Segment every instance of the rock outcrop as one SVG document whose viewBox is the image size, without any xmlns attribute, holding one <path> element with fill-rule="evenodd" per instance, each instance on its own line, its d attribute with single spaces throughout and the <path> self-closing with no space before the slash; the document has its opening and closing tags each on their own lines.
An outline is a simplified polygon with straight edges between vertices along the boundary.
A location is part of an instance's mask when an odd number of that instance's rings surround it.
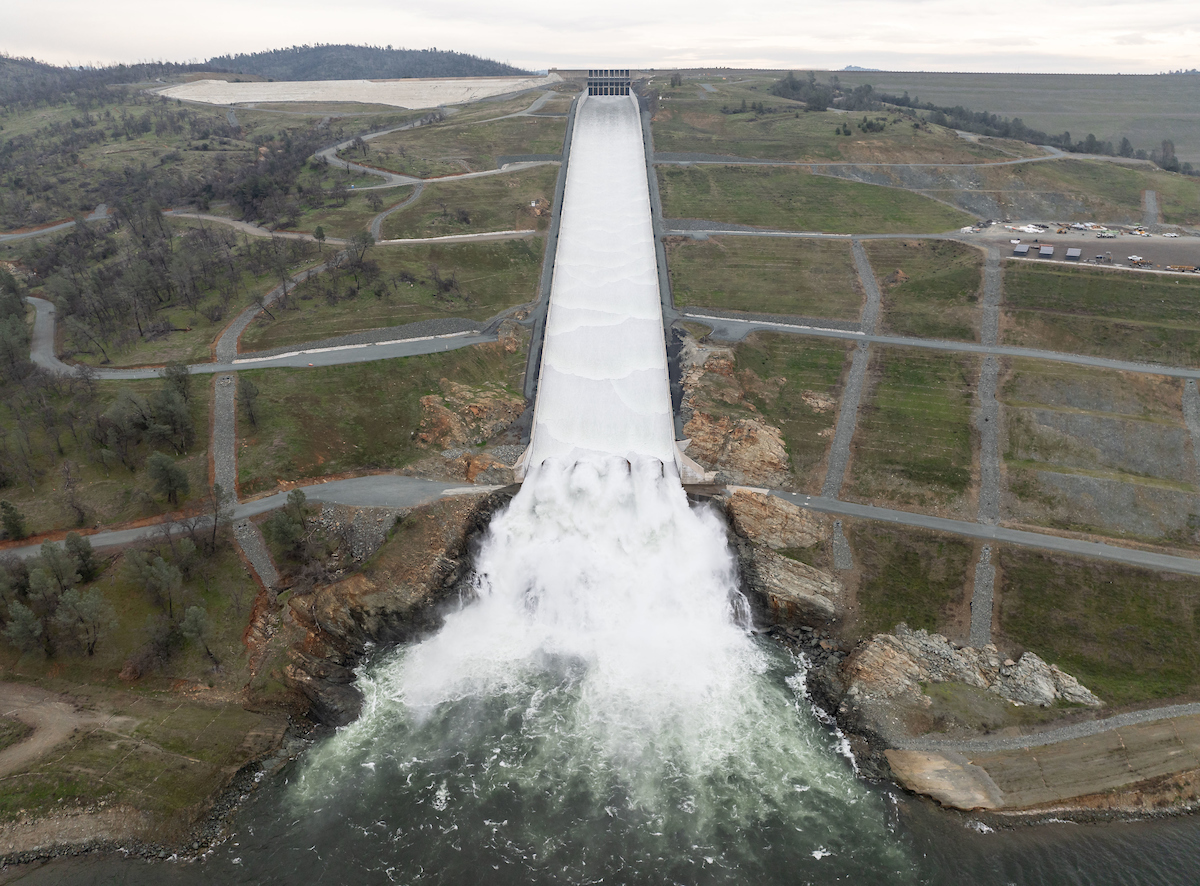
<svg viewBox="0 0 1200 886">
<path fill-rule="evenodd" d="M 509 495 L 498 493 L 485 496 L 466 496 L 440 501 L 410 513 L 396 528 L 395 533 L 363 571 L 306 595 L 289 599 L 289 617 L 300 636 L 289 651 L 284 676 L 287 683 L 308 698 L 312 718 L 328 725 L 343 725 L 357 718 L 362 698 L 353 686 L 354 670 L 366 652 L 377 646 L 411 640 L 440 627 L 443 603 L 469 592 L 470 567 L 468 553 L 472 539 L 486 528 L 493 514 L 509 501 Z"/>
<path fill-rule="evenodd" d="M 735 531 L 759 545 L 764 545 L 775 550 L 812 547 L 827 536 L 825 521 L 813 512 L 802 509 L 780 497 L 742 489 L 735 489 L 722 499 Z"/>
<path fill-rule="evenodd" d="M 524 398 L 507 390 L 501 385 L 492 383 L 473 387 L 441 378 L 439 385 L 442 393 L 421 397 L 422 418 L 416 437 L 418 445 L 439 449 L 458 448 L 482 444 L 514 422 L 526 408 Z"/>
<path fill-rule="evenodd" d="M 691 442 L 687 453 L 707 470 L 715 471 L 717 481 L 759 486 L 783 486 L 791 477 L 790 461 L 781 431 L 762 418 L 747 394 L 770 403 L 778 394 L 785 379 L 762 379 L 750 370 L 735 372 L 734 353 L 730 348 L 700 346 L 689 338 L 680 354 L 683 394 L 681 412 L 685 422 L 684 431 Z"/>
<path fill-rule="evenodd" d="M 730 539 L 737 554 L 742 587 L 760 624 L 783 627 L 814 627 L 826 625 L 839 619 L 844 610 L 844 586 L 833 574 L 774 552 L 780 550 L 811 547 L 827 539 L 828 531 L 822 518 L 807 512 L 778 497 L 749 490 L 733 490 L 716 500 L 723 508 L 730 525 Z"/>
<path fill-rule="evenodd" d="M 845 660 L 839 677 L 844 689 L 839 707 L 839 720 L 847 720 L 855 729 L 887 739 L 906 735 L 905 715 L 932 705 L 921 684 L 956 683 L 984 690 L 1021 705 L 1050 706 L 1059 700 L 1098 708 L 1103 702 L 1073 677 L 1028 651 L 1017 661 L 1003 658 L 993 644 L 978 648 L 957 646 L 942 636 L 900 625 L 893 634 L 880 634 L 863 643 Z"/>
<path fill-rule="evenodd" d="M 754 552 L 743 573 L 745 587 L 755 595 L 768 623 L 775 625 L 823 625 L 840 617 L 843 588 L 840 582 L 830 574 L 767 550 L 760 549 Z"/>
</svg>

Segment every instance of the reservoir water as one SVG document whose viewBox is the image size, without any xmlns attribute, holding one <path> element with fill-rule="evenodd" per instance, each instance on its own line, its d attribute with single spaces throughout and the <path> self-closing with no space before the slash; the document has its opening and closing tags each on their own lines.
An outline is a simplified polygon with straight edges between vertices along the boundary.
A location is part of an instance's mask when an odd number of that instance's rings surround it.
<svg viewBox="0 0 1200 886">
<path fill-rule="evenodd" d="M 360 720 L 320 739 L 246 801 L 230 839 L 199 858 L 157 862 L 91 857 L 22 870 L 18 880 L 31 884 L 724 884 L 1103 884 L 1180 886 L 1200 881 L 1200 822 L 1194 817 L 1146 824 L 999 826 L 948 812 L 860 778 L 843 738 L 812 709 L 804 693 L 805 663 L 752 632 L 721 520 L 707 508 L 690 506 L 679 480 L 686 465 L 674 443 L 637 106 L 631 97 L 592 97 L 578 111 L 532 441 L 521 492 L 493 521 L 477 554 L 475 588 L 432 637 L 376 656 L 358 674 L 366 702 Z"/>
</svg>

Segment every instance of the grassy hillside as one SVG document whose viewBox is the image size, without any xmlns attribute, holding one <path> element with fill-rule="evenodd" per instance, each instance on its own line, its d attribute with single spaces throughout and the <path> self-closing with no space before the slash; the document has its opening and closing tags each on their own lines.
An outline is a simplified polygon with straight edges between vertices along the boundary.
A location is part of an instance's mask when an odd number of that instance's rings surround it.
<svg viewBox="0 0 1200 886">
<path fill-rule="evenodd" d="M 1052 133 L 1070 132 L 1076 140 L 1092 132 L 1098 139 L 1116 142 L 1127 136 L 1136 148 L 1150 150 L 1166 138 L 1173 139 L 1179 160 L 1200 163 L 1200 79 L 1198 75 L 1105 75 L 836 72 L 843 86 L 872 85 L 875 90 L 899 95 L 906 90 L 912 95 L 941 106 L 962 106 L 1007 117 L 1020 117 L 1026 125 Z"/>
</svg>

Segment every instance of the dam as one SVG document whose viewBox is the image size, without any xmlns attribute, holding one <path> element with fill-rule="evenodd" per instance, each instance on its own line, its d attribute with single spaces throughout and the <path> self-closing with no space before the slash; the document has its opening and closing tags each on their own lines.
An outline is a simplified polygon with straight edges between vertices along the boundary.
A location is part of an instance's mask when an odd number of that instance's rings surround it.
<svg viewBox="0 0 1200 886">
<path fill-rule="evenodd" d="M 641 121 L 635 95 L 582 95 L 578 100 L 544 338 L 530 445 L 517 465 L 518 479 L 547 460 L 570 464 L 594 458 L 652 459 L 686 483 L 703 481 L 703 471 L 683 454 L 675 440 L 666 351 Z"/>
<path fill-rule="evenodd" d="M 799 883 L 879 883 L 924 886 L 1096 883 L 1147 886 L 1192 882 L 1169 872 L 1195 870 L 1198 824 L 1184 819 L 1142 832 L 1078 827 L 994 829 L 968 815 L 951 816 L 859 779 L 843 738 L 815 715 L 804 690 L 807 664 L 754 633 L 746 619 L 724 524 L 711 509 L 690 506 L 680 482 L 691 469 L 673 436 L 638 106 L 617 82 L 580 98 L 531 444 L 524 455 L 525 482 L 508 507 L 494 518 L 475 560 L 476 583 L 435 634 L 375 656 L 355 673 L 365 699 L 360 720 L 315 739 L 299 760 L 271 776 L 239 815 L 236 833 L 197 858 L 146 863 L 117 856 L 70 859 L 24 873 L 27 883 L 234 884 L 485 884 L 496 886 L 575 883 L 793 886 Z"/>
</svg>

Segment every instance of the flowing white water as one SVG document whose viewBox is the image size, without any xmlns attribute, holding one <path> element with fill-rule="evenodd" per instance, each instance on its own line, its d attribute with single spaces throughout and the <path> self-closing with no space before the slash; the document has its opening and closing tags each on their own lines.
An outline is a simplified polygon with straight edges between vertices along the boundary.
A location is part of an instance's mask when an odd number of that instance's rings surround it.
<svg viewBox="0 0 1200 886">
<path fill-rule="evenodd" d="M 462 864 L 464 870 L 504 869 L 507 882 L 579 881 L 616 876 L 615 882 L 737 882 L 837 864 L 840 871 L 883 877 L 908 876 L 906 854 L 891 836 L 882 799 L 866 789 L 836 752 L 837 737 L 816 723 L 799 691 L 797 663 L 739 624 L 740 597 L 722 523 L 711 510 L 690 508 L 677 478 L 653 460 L 603 459 L 569 466 L 551 461 L 534 470 L 510 506 L 493 520 L 477 558 L 477 596 L 449 616 L 439 633 L 370 665 L 359 680 L 368 700 L 362 717 L 313 752 L 294 787 L 293 800 L 305 813 L 332 808 L 369 834 L 374 826 L 409 883 L 423 881 L 412 872 Z"/>
</svg>

